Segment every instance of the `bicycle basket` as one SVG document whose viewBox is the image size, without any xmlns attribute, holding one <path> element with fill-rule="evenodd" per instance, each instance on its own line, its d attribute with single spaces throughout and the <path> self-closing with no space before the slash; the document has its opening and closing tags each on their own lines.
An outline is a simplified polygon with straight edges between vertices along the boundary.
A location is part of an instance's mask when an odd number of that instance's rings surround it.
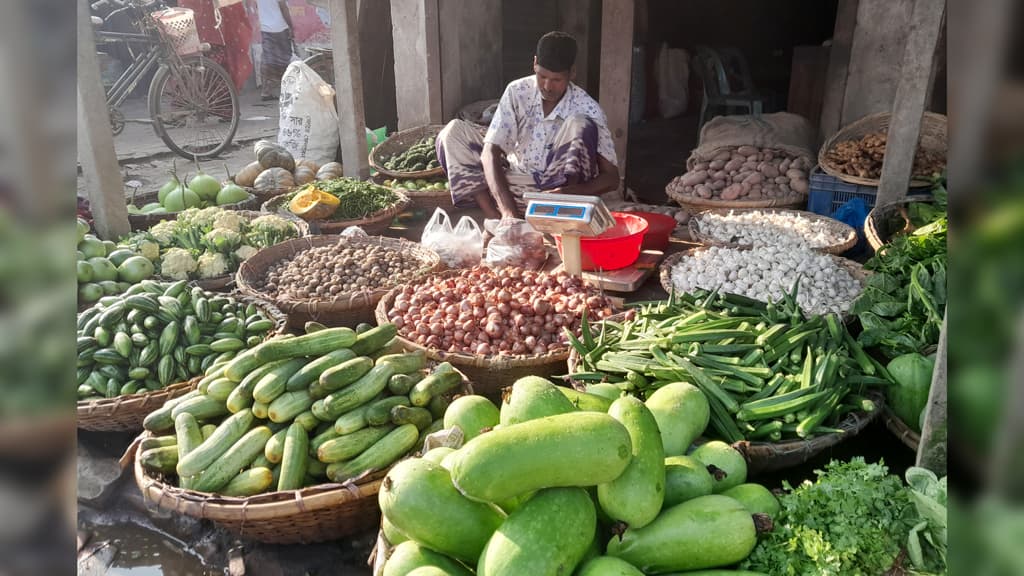
<svg viewBox="0 0 1024 576">
<path fill-rule="evenodd" d="M 195 53 L 200 50 L 200 43 L 193 10 L 185 8 L 169 8 L 165 10 L 153 13 L 152 16 L 178 55 L 186 55 Z"/>
</svg>

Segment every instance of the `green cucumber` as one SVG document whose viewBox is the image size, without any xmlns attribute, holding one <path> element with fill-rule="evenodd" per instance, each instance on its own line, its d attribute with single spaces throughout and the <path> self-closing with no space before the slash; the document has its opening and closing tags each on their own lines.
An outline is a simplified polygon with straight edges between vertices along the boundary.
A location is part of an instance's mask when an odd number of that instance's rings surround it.
<svg viewBox="0 0 1024 576">
<path fill-rule="evenodd" d="M 698 388 L 688 383 L 679 382 L 669 384 L 658 389 L 647 399 L 646 405 L 654 415 L 660 429 L 666 456 L 680 455 L 685 454 L 691 443 L 703 433 L 709 421 L 710 411 L 708 400 Z"/>
<path fill-rule="evenodd" d="M 569 399 L 558 390 L 556 386 L 546 379 L 534 376 L 529 376 L 518 379 L 510 389 L 503 392 L 502 404 L 500 408 L 500 425 L 508 426 L 540 418 L 561 414 L 576 412 L 576 408 Z"/>
<path fill-rule="evenodd" d="M 205 392 L 207 396 L 221 402 L 226 402 L 226 401 L 230 395 L 239 384 L 223 377 L 214 380 L 208 384 Z"/>
<path fill-rule="evenodd" d="M 365 422 L 369 425 L 374 426 L 378 426 L 383 425 L 391 421 L 391 409 L 397 406 L 409 406 L 410 402 L 407 396 L 391 396 L 369 403 L 364 413 Z"/>
<path fill-rule="evenodd" d="M 145 451 L 154 448 L 170 446 L 177 446 L 178 441 L 175 435 L 166 435 L 164 436 L 153 436 L 142 439 L 139 445 L 139 451 Z"/>
<path fill-rule="evenodd" d="M 316 381 L 310 384 L 309 389 L 314 398 L 324 398 L 334 391 L 341 389 L 357 381 L 374 368 L 373 360 L 367 357 L 356 357 L 342 362 L 326 369 L 319 375 Z"/>
<path fill-rule="evenodd" d="M 218 426 L 215 424 L 207 424 L 200 427 L 204 441 L 210 437 L 216 430 Z"/>
<path fill-rule="evenodd" d="M 198 491 L 211 492 L 217 492 L 226 485 L 243 469 L 247 467 L 263 450 L 272 433 L 270 429 L 264 426 L 259 426 L 249 431 L 230 447 L 214 462 L 207 467 L 194 481 L 194 489 Z"/>
<path fill-rule="evenodd" d="M 663 507 L 667 508 L 697 497 L 712 494 L 714 481 L 712 476 L 703 463 L 689 456 L 670 456 L 664 459 L 665 469 L 665 495 Z"/>
<path fill-rule="evenodd" d="M 279 396 L 285 392 L 287 380 L 307 363 L 301 358 L 294 358 L 277 366 L 269 371 L 258 381 L 253 389 L 253 399 L 257 402 L 268 404 L 272 402 Z"/>
<path fill-rule="evenodd" d="M 778 516 L 781 510 L 781 506 L 777 498 L 765 487 L 759 484 L 749 483 L 744 483 L 721 492 L 721 494 L 735 499 L 741 503 L 750 513 L 762 513 L 774 518 Z"/>
<path fill-rule="evenodd" d="M 269 415 L 269 404 L 258 402 L 254 402 L 250 410 L 253 415 L 258 419 L 264 420 L 268 419 Z"/>
<path fill-rule="evenodd" d="M 321 423 L 310 410 L 306 410 L 295 417 L 293 420 L 303 426 L 308 432 L 312 432 Z"/>
<path fill-rule="evenodd" d="M 362 453 L 384 437 L 396 427 L 392 425 L 384 425 L 365 428 L 349 434 L 328 440 L 318 447 L 316 453 L 318 460 L 328 464 L 352 459 Z"/>
<path fill-rule="evenodd" d="M 313 360 L 307 363 L 289 377 L 286 383 L 286 390 L 290 391 L 303 390 L 308 388 L 312 383 L 316 382 L 322 373 L 326 370 L 356 357 L 350 349 L 342 348 L 328 353 Z"/>
<path fill-rule="evenodd" d="M 418 429 L 412 425 L 402 425 L 393 430 L 354 459 L 345 462 L 335 463 L 328 466 L 328 477 L 335 482 L 344 482 L 368 472 L 381 470 L 385 469 L 404 456 L 415 447 L 419 434 Z"/>
<path fill-rule="evenodd" d="M 139 454 L 139 461 L 142 467 L 152 472 L 164 474 L 173 474 L 178 461 L 178 450 L 177 446 L 163 446 L 144 451 Z"/>
<path fill-rule="evenodd" d="M 458 451 L 452 467 L 452 479 L 461 492 L 474 499 L 491 502 L 503 501 L 525 493 L 549 487 L 568 486 L 588 486 L 610 482 L 622 474 L 631 460 L 633 451 L 629 431 L 610 415 L 593 412 L 572 412 L 529 421 L 511 426 L 502 426 L 476 438 Z"/>
<path fill-rule="evenodd" d="M 200 428 L 196 420 L 192 414 L 186 412 L 178 415 L 175 421 L 176 444 L 178 449 L 179 461 L 184 458 L 191 452 L 203 443 L 203 436 Z M 192 477 L 183 476 L 179 478 L 179 486 L 187 489 L 192 487 Z"/>
<path fill-rule="evenodd" d="M 594 505 L 585 489 L 577 487 L 543 489 L 510 515 L 489 540 L 477 563 L 477 576 L 503 576 L 569 573 L 582 560 L 593 540 L 597 524 L 597 517 Z"/>
<path fill-rule="evenodd" d="M 336 432 L 332 426 L 312 438 L 311 440 L 309 449 L 310 455 L 316 457 L 320 446 L 329 441 L 342 436 Z"/>
<path fill-rule="evenodd" d="M 257 359 L 255 355 L 255 348 L 242 352 L 229 362 L 225 369 L 224 375 L 230 379 L 237 382 L 241 382 L 244 377 L 257 368 L 266 363 Z"/>
<path fill-rule="evenodd" d="M 284 452 L 284 445 L 288 428 L 286 427 L 274 433 L 266 443 L 263 455 L 271 464 L 281 464 Z"/>
<path fill-rule="evenodd" d="M 367 411 L 376 403 L 368 403 L 344 414 L 338 417 L 335 422 L 333 429 L 338 435 L 348 434 L 364 428 L 368 425 L 367 416 Z M 390 411 L 388 410 L 385 415 L 390 418 Z"/>
<path fill-rule="evenodd" d="M 394 324 L 387 323 L 376 327 L 357 335 L 355 342 L 349 346 L 358 356 L 365 356 L 375 352 L 388 344 L 397 334 L 397 329 Z"/>
<path fill-rule="evenodd" d="M 427 407 L 433 419 L 442 419 L 451 403 L 451 400 L 445 395 L 439 395 L 431 398 L 431 399 Z"/>
<path fill-rule="evenodd" d="M 378 499 L 383 514 L 394 527 L 413 540 L 442 553 L 475 565 L 487 542 L 505 519 L 504 514 L 487 504 L 473 501 L 465 497 L 455 488 L 447 471 L 439 465 L 422 459 L 407 459 L 395 465 L 388 474 L 380 488 Z"/>
<path fill-rule="evenodd" d="M 416 426 L 418 430 L 424 430 L 430 426 L 434 419 L 430 411 L 424 408 L 399 405 L 393 407 L 390 414 L 391 422 L 397 425 L 412 424 Z"/>
<path fill-rule="evenodd" d="M 376 360 L 376 364 L 387 363 L 391 363 L 394 369 L 396 374 L 411 374 L 420 371 L 426 367 L 426 356 L 424 350 L 414 352 L 384 355 Z"/>
<path fill-rule="evenodd" d="M 450 576 L 472 576 L 474 573 L 455 560 L 412 541 L 406 540 L 396 544 L 392 543 L 395 547 L 384 566 L 382 576 L 408 576 L 415 573 L 422 573 L 426 570 L 435 569 L 440 570 L 427 573 L 442 574 Z"/>
<path fill-rule="evenodd" d="M 386 388 L 388 380 L 393 373 L 393 369 L 389 363 L 373 367 L 363 376 L 353 383 L 340 390 L 333 392 L 313 405 L 313 412 L 320 419 L 326 421 L 334 421 L 341 415 L 368 402 Z"/>
<path fill-rule="evenodd" d="M 713 493 L 717 494 L 746 482 L 747 472 L 746 460 L 742 454 L 725 442 L 714 440 L 701 445 L 691 452 L 690 456 L 705 465 L 717 467 L 718 471 L 712 473 L 714 482 Z"/>
<path fill-rule="evenodd" d="M 632 459 L 623 473 L 615 480 L 597 486 L 598 501 L 602 509 L 611 519 L 626 523 L 630 529 L 643 527 L 655 519 L 662 508 L 664 497 L 665 476 L 664 451 L 658 425 L 653 415 L 640 399 L 630 396 L 623 396 L 611 404 L 608 414 L 620 422 L 629 432 L 632 443 Z"/>
<path fill-rule="evenodd" d="M 389 380 L 388 385 L 388 389 L 393 395 L 407 396 L 414 385 L 425 377 L 426 375 L 421 372 L 411 374 L 394 374 Z"/>
<path fill-rule="evenodd" d="M 186 412 L 192 414 L 198 420 L 206 420 L 227 414 L 228 412 L 224 402 L 205 395 L 200 394 L 176 405 L 171 412 L 172 419 L 176 419 L 179 414 Z"/>
<path fill-rule="evenodd" d="M 242 471 L 227 483 L 220 491 L 221 495 L 236 497 L 247 497 L 262 493 L 272 486 L 273 476 L 271 469 L 264 467 L 257 467 L 255 466 Z"/>
<path fill-rule="evenodd" d="M 429 375 L 415 384 L 409 392 L 409 397 L 413 406 L 423 407 L 427 406 L 432 398 L 446 393 L 457 387 L 462 381 L 461 375 L 457 372 L 444 372 L 438 373 L 436 372 Z"/>
<path fill-rule="evenodd" d="M 578 391 L 574 389 L 562 386 L 557 386 L 558 390 L 569 399 L 578 410 L 584 411 L 607 412 L 613 401 L 601 396 Z"/>
<path fill-rule="evenodd" d="M 272 422 L 279 423 L 285 423 L 291 421 L 304 412 L 309 411 L 314 401 L 307 390 L 297 390 L 299 391 L 285 392 L 276 398 L 269 404 L 268 413 L 268 417 Z"/>
<path fill-rule="evenodd" d="M 302 487 L 302 483 L 306 474 L 308 459 L 309 437 L 307 432 L 299 423 L 292 423 L 287 429 L 283 449 L 281 464 L 281 471 L 276 490 L 294 490 Z"/>
<path fill-rule="evenodd" d="M 484 430 L 488 430 L 499 424 L 500 416 L 498 408 L 487 398 L 477 395 L 466 395 L 455 399 L 447 409 L 444 415 L 444 428 L 451 428 L 457 426 L 461 429 L 466 442 L 481 434 Z"/>
<path fill-rule="evenodd" d="M 358 342 L 354 330 L 343 328 L 331 328 L 287 339 L 269 340 L 253 349 L 255 357 L 260 363 L 264 363 L 280 359 L 307 356 L 319 356 L 341 348 L 349 348 Z"/>
<path fill-rule="evenodd" d="M 757 543 L 757 532 L 751 513 L 739 502 L 729 497 L 713 494 L 692 499 L 663 511 L 655 521 L 643 528 L 627 530 L 622 536 L 613 536 L 607 545 L 607 555 L 620 558 L 648 573 L 678 572 L 727 566 L 739 562 L 748 556 Z"/>
<path fill-rule="evenodd" d="M 307 454 L 307 464 L 306 473 L 307 477 L 312 477 L 321 481 L 320 483 L 326 479 L 327 464 L 320 461 L 316 458 Z"/>
<path fill-rule="evenodd" d="M 243 377 L 238 385 L 227 399 L 227 405 L 230 411 L 234 413 L 251 407 L 254 401 L 253 396 L 253 390 L 262 377 L 274 369 L 288 362 L 288 360 L 268 363 L 257 367 Z M 227 367 L 225 367 L 222 374 L 227 375 Z"/>
<path fill-rule="evenodd" d="M 243 411 L 229 417 L 220 424 L 210 437 L 205 440 L 178 463 L 177 470 L 179 476 L 196 476 L 216 461 L 236 442 L 247 432 L 252 425 L 254 420 L 252 414 L 247 411 Z"/>
</svg>

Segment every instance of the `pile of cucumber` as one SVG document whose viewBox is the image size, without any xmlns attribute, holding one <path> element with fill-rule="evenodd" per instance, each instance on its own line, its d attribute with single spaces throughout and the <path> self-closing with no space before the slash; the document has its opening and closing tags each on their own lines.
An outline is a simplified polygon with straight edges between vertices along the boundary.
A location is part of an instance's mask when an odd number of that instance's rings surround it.
<svg viewBox="0 0 1024 576">
<path fill-rule="evenodd" d="M 797 305 L 795 292 L 774 303 L 764 303 L 741 296 L 703 292 L 673 296 L 670 300 L 641 304 L 631 319 L 622 323 L 603 321 L 600 326 L 584 326 L 581 340 L 569 335 L 579 357 L 573 379 L 580 382 L 608 383 L 644 399 L 669 382 L 684 381 L 693 383 L 706 394 L 711 406 L 711 425 L 718 437 L 727 441 L 754 440 L 775 442 L 787 438 L 808 438 L 842 431 L 835 427 L 851 411 L 873 412 L 878 406 L 865 394 L 873 388 L 890 386 L 892 381 L 884 366 L 866 354 L 837 315 L 805 316 Z"/>
<path fill-rule="evenodd" d="M 275 324 L 253 305 L 240 302 L 227 295 L 208 292 L 198 287 L 188 288 L 186 280 L 169 284 L 145 280 L 132 286 L 122 295 L 102 297 L 96 304 L 77 316 L 77 373 L 78 399 L 110 398 L 122 395 L 159 390 L 172 383 L 185 381 L 203 374 L 211 365 L 228 361 L 241 351 L 260 344 Z"/>
<path fill-rule="evenodd" d="M 746 462 L 740 453 L 720 440 L 692 446 L 708 424 L 710 409 L 702 391 L 682 381 L 662 387 L 645 402 L 612 386 L 582 392 L 555 385 L 540 377 L 525 377 L 506 391 L 500 409 L 482 396 L 463 396 L 451 403 L 444 417 L 444 428 L 460 427 L 467 440 L 459 449 L 440 447 L 392 467 L 379 491 L 383 536 L 394 548 L 384 564 L 383 575 L 430 574 L 500 576 L 575 574 L 583 576 L 663 574 L 672 573 L 757 576 L 757 573 L 722 570 L 743 561 L 756 546 L 758 534 L 771 528 L 771 517 L 780 514 L 780 503 L 764 486 L 746 482 Z"/>
<path fill-rule="evenodd" d="M 462 375 L 445 362 L 428 371 L 424 354 L 394 352 L 395 325 L 328 328 L 309 322 L 305 335 L 274 337 L 228 361 L 213 364 L 195 391 L 168 402 L 147 417 L 143 426 L 155 435 L 145 438 L 139 456 L 142 466 L 183 488 L 241 497 L 277 490 L 293 490 L 330 481 L 343 482 L 369 472 L 385 469 L 416 447 L 427 433 L 440 429 L 450 394 L 462 385 Z"/>
</svg>

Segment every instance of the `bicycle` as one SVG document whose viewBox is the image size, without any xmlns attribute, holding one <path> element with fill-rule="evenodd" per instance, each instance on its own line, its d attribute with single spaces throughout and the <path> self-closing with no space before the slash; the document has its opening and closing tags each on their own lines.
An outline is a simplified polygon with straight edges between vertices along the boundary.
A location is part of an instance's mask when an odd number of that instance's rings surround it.
<svg viewBox="0 0 1024 576">
<path fill-rule="evenodd" d="M 133 58 L 132 62 L 107 91 L 106 96 L 112 131 L 116 135 L 122 132 L 126 121 L 152 123 L 155 133 L 173 152 L 188 159 L 214 157 L 231 144 L 241 118 L 238 93 L 228 72 L 216 62 L 203 55 L 211 47 L 204 43 L 197 53 L 184 55 L 178 54 L 173 41 L 153 16 L 166 7 L 158 0 L 101 0 L 91 5 L 95 12 L 101 4 L 117 7 L 104 18 L 93 18 L 102 22 L 123 11 L 129 11 L 138 33 L 95 31 L 97 44 L 125 42 Z M 149 86 L 147 100 L 150 120 L 127 120 L 119 108 L 144 77 L 155 69 L 155 73 Z"/>
</svg>

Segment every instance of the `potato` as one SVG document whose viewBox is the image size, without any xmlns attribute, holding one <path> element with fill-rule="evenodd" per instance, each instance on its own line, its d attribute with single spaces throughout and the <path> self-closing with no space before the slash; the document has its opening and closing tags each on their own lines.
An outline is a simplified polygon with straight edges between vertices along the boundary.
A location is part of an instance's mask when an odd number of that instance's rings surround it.
<svg viewBox="0 0 1024 576">
<path fill-rule="evenodd" d="M 760 184 L 763 180 L 763 175 L 757 172 L 752 173 L 743 180 L 743 183 L 751 185 Z"/>
<path fill-rule="evenodd" d="M 728 181 L 723 179 L 724 180 L 715 180 L 710 183 L 710 188 L 713 190 L 721 190 L 725 188 L 729 183 Z"/>
<path fill-rule="evenodd" d="M 703 183 L 708 180 L 709 174 L 707 170 L 699 170 L 701 171 L 689 172 L 683 176 L 682 183 L 685 186 L 692 186 Z"/>
<path fill-rule="evenodd" d="M 795 168 L 791 168 L 785 173 L 786 177 L 791 180 L 798 179 L 806 179 L 806 173 L 801 170 Z"/>
<path fill-rule="evenodd" d="M 715 160 L 709 163 L 709 171 L 717 171 L 721 170 L 726 166 L 726 162 L 722 160 Z"/>
<path fill-rule="evenodd" d="M 721 161 L 723 164 L 731 158 L 732 154 L 731 150 L 726 149 L 718 152 L 711 159 L 711 161 Z"/>
<path fill-rule="evenodd" d="M 766 161 L 761 163 L 758 167 L 758 171 L 766 178 L 774 178 L 780 175 L 777 166 L 769 162 Z"/>
<path fill-rule="evenodd" d="M 790 167 L 791 163 L 791 158 L 784 158 L 779 165 L 779 170 L 781 174 L 785 174 Z"/>
<path fill-rule="evenodd" d="M 748 157 L 759 153 L 758 149 L 752 146 L 745 145 L 737 148 L 737 152 L 741 155 Z"/>
<path fill-rule="evenodd" d="M 742 191 L 742 186 L 734 184 L 729 186 L 722 191 L 721 197 L 723 200 L 730 201 L 736 200 L 740 195 Z"/>
<path fill-rule="evenodd" d="M 801 179 L 793 179 L 790 183 L 791 189 L 796 192 L 802 194 L 807 194 L 809 190 L 809 184 L 807 180 Z"/>
</svg>

